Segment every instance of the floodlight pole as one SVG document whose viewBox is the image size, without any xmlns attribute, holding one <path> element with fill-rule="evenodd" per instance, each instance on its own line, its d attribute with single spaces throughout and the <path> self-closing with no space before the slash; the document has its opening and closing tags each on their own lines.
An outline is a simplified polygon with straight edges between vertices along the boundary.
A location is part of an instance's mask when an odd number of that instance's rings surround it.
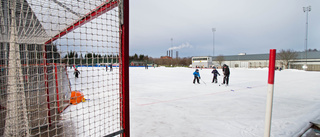
<svg viewBox="0 0 320 137">
<path fill-rule="evenodd" d="M 306 30 L 305 45 L 305 64 L 303 68 L 303 69 L 307 70 L 307 49 L 308 51 L 307 46 L 308 31 L 308 14 L 311 10 L 311 6 L 307 6 L 309 7 L 303 7 L 303 10 L 306 14 Z"/>
<path fill-rule="evenodd" d="M 216 28 L 212 28 L 213 36 L 213 51 L 212 58 L 214 55 L 214 42 L 215 38 L 214 40 L 214 34 L 216 30 Z"/>
</svg>

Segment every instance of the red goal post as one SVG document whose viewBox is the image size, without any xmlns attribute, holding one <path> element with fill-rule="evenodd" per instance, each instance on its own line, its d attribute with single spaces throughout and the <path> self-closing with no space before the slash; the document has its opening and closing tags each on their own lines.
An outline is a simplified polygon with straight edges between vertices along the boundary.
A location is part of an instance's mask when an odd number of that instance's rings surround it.
<svg viewBox="0 0 320 137">
<path fill-rule="evenodd" d="M 0 78 L 0 136 L 99 136 L 130 136 L 129 101 L 129 0 L 80 0 L 76 1 L 70 0 L 2 0 L 0 6 Z M 71 91 L 80 91 L 88 101 L 67 107 Z M 95 64 L 117 64 L 112 72 L 106 71 Z M 73 77 L 76 68 L 81 73 L 79 78 Z"/>
</svg>

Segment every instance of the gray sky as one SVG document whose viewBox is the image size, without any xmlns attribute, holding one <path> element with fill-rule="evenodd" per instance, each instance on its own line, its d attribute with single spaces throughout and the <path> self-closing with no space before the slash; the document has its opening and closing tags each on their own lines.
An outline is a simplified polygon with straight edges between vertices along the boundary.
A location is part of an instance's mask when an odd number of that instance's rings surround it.
<svg viewBox="0 0 320 137">
<path fill-rule="evenodd" d="M 212 28 L 216 28 L 215 34 L 214 51 L 214 55 L 236 55 L 240 53 L 254 54 L 267 53 L 274 48 L 278 50 L 285 49 L 292 49 L 296 51 L 303 51 L 305 47 L 306 15 L 303 11 L 303 7 L 311 5 L 311 13 L 309 11 L 308 48 L 320 50 L 320 0 L 223 0 L 135 0 L 130 0 L 130 55 L 139 54 L 144 54 L 153 57 L 165 56 L 167 50 L 173 46 L 178 51 L 180 57 L 203 56 L 213 55 L 213 35 Z M 170 41 L 173 37 L 173 42 Z"/>
</svg>

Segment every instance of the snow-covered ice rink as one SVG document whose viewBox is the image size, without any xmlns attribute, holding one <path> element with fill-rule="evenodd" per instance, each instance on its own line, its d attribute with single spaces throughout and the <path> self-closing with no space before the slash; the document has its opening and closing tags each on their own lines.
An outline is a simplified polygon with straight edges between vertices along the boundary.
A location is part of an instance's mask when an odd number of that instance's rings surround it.
<svg viewBox="0 0 320 137">
<path fill-rule="evenodd" d="M 229 86 L 227 86 L 211 83 L 213 75 L 211 73 L 212 69 L 204 69 L 200 70 L 201 79 L 199 84 L 192 84 L 194 68 L 168 68 L 162 67 L 145 69 L 144 67 L 131 67 L 130 72 L 130 124 L 131 136 L 136 137 L 193 137 L 197 136 L 202 137 L 258 137 L 263 136 L 264 132 L 267 90 L 268 68 L 254 69 L 231 68 Z M 271 130 L 271 136 L 276 137 L 291 137 L 295 135 L 308 125 L 310 121 L 320 118 L 320 72 L 309 72 L 298 70 L 284 70 L 282 71 L 276 71 L 275 76 L 272 123 Z M 85 134 L 83 130 L 93 129 L 98 125 L 91 122 L 102 122 L 104 112 L 99 112 L 99 107 L 103 108 L 107 107 L 100 103 L 104 95 L 95 93 L 98 89 L 91 90 L 80 83 L 95 83 L 96 86 L 102 87 L 101 90 L 108 90 L 107 86 L 99 82 L 94 78 L 87 79 L 86 76 L 95 75 L 100 75 L 99 79 L 110 77 L 117 77 L 118 72 L 105 72 L 105 68 L 93 68 L 102 71 L 84 71 L 91 68 L 79 68 L 81 71 L 80 77 L 85 77 L 74 81 L 71 70 L 69 73 L 74 90 L 76 85 L 83 88 L 86 96 L 93 100 L 67 109 L 76 112 L 78 124 L 86 126 L 86 128 L 81 128 L 78 135 L 103 135 L 103 131 L 87 131 Z M 88 110 L 79 109 L 83 106 L 88 106 L 96 104 L 95 113 L 86 114 Z M 218 77 L 218 83 L 222 83 L 222 75 Z M 65 116 L 70 116 L 67 110 Z M 96 113 L 102 118 L 94 116 Z M 217 70 L 222 74 L 221 68 Z M 110 105 L 115 102 L 109 101 Z M 110 92 L 102 94 L 113 94 Z"/>
</svg>

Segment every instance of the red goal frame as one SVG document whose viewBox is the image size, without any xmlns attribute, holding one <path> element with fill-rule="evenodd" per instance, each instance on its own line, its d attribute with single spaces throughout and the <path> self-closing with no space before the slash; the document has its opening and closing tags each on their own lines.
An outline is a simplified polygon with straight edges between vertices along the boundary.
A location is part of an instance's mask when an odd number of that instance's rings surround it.
<svg viewBox="0 0 320 137">
<path fill-rule="evenodd" d="M 119 0 L 123 3 L 119 3 L 117 0 L 105 3 L 92 10 L 79 20 L 75 22 L 50 39 L 45 42 L 43 46 L 44 51 L 43 55 L 45 67 L 44 68 L 44 74 L 45 82 L 47 93 L 48 110 L 50 110 L 50 104 L 49 95 L 47 70 L 46 66 L 48 65 L 47 61 L 46 53 L 47 51 L 45 47 L 49 44 L 61 37 L 85 24 L 86 23 L 96 18 L 105 13 L 118 6 L 122 6 L 123 11 L 122 12 L 122 23 L 120 26 L 120 50 L 119 48 L 120 54 L 121 59 L 119 63 L 120 71 L 120 88 L 120 112 L 120 117 L 122 130 L 121 132 L 123 137 L 130 137 L 130 116 L 129 109 L 130 111 L 129 104 L 129 0 Z M 50 111 L 48 111 L 49 123 L 51 125 Z M 59 106 L 59 101 L 57 105 Z M 57 111 L 60 112 L 60 110 Z M 105 0 L 108 1 L 110 0 Z"/>
</svg>

